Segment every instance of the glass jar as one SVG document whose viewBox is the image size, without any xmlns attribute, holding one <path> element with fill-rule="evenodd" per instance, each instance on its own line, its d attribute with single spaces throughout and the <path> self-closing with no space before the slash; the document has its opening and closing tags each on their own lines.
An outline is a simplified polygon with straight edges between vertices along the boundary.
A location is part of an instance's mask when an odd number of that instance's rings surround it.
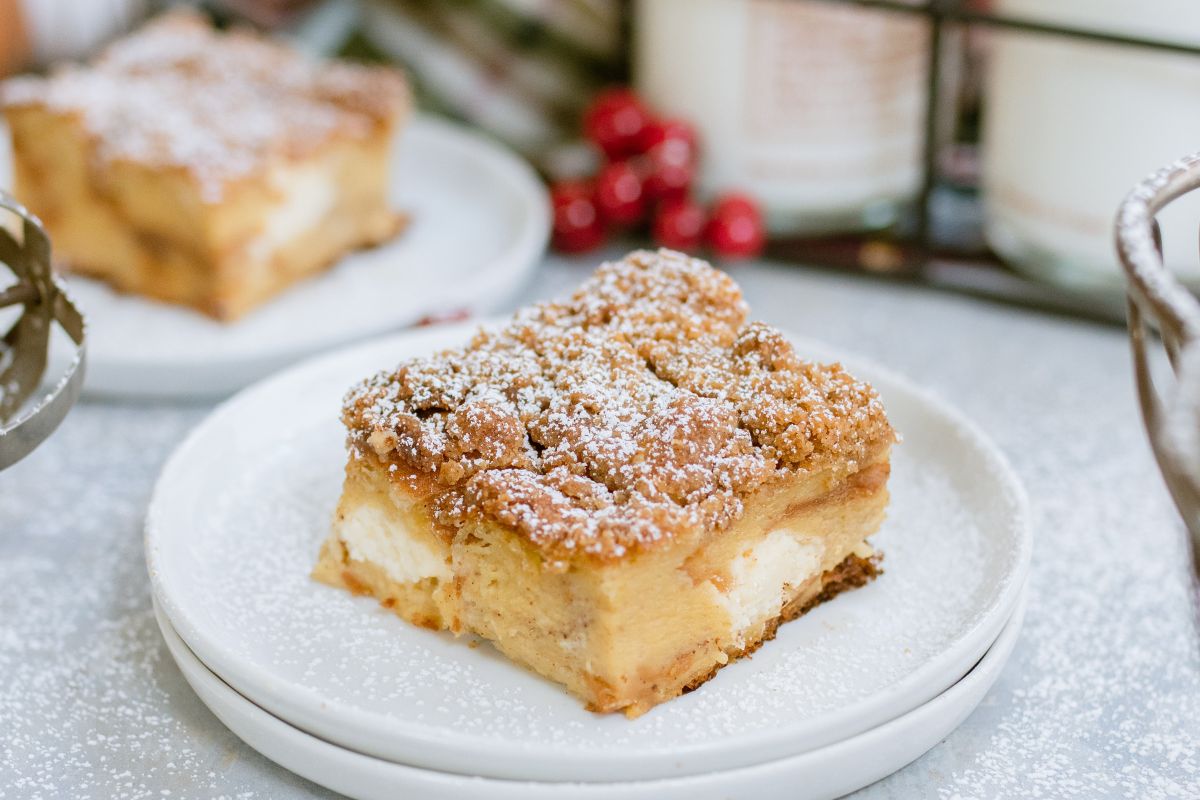
<svg viewBox="0 0 1200 800">
<path fill-rule="evenodd" d="M 635 19 L 634 80 L 639 91 L 657 112 L 686 119 L 697 128 L 703 153 L 698 185 L 703 195 L 733 189 L 749 192 L 761 202 L 772 233 L 797 234 L 884 227 L 894 221 L 898 204 L 911 198 L 919 187 L 929 23 L 915 16 L 805 0 L 638 0 Z"/>
<path fill-rule="evenodd" d="M 1200 149 L 1200 57 L 1018 32 L 998 32 L 993 40 L 985 98 L 982 176 L 985 206 L 985 233 L 991 248 L 1016 267 L 1045 280 L 1077 289 L 1121 291 L 1123 286 L 1112 241 L 1113 216 L 1128 188 L 1160 165 Z M 1015 17 L 1166 41 L 1200 44 L 1200 5 L 1193 0 L 1054 0 L 996 0 L 995 12 Z M 1184 198 L 1163 212 L 1164 249 L 1169 266 L 1193 281 L 1200 278 L 1197 265 L 1195 219 L 1200 218 L 1199 196 Z"/>
</svg>

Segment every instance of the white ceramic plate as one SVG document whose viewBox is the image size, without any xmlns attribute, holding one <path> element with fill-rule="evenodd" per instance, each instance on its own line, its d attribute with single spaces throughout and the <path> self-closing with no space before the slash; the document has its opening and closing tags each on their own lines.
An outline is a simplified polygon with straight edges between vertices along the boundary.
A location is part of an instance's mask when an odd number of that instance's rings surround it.
<svg viewBox="0 0 1200 800">
<path fill-rule="evenodd" d="M 932 748 L 967 718 L 998 678 L 1016 642 L 1024 615 L 1024 592 L 1021 601 L 994 644 L 968 674 L 936 698 L 883 725 L 853 737 L 807 753 L 741 769 L 657 781 L 574 784 L 501 781 L 426 770 L 381 760 L 330 744 L 281 721 L 237 693 L 198 660 L 160 612 L 157 616 L 167 645 L 189 684 L 223 723 L 265 757 L 318 784 L 360 800 L 392 800 L 401 796 L 428 800 L 461 800 L 468 797 L 480 800 L 704 800 L 708 798 L 753 797 L 759 800 L 827 800 L 855 791 L 904 767 Z"/>
<path fill-rule="evenodd" d="M 904 441 L 894 452 L 889 517 L 874 541 L 887 554 L 882 578 L 783 627 L 777 638 L 753 657 L 726 668 L 699 690 L 660 706 L 637 720 L 591 714 L 557 686 L 507 661 L 491 648 L 411 626 L 367 600 L 317 584 L 307 577 L 339 494 L 344 456 L 338 413 L 345 388 L 381 367 L 464 340 L 472 328 L 463 326 L 403 334 L 322 357 L 253 387 L 220 407 L 188 437 L 164 467 L 147 516 L 147 559 L 156 596 L 179 634 L 210 669 L 252 701 L 299 728 L 351 749 L 393 761 L 458 773 L 515 779 L 601 781 L 657 778 L 739 767 L 819 748 L 877 726 L 937 696 L 966 673 L 993 642 L 1016 602 L 1031 553 L 1023 490 L 995 447 L 955 412 L 895 375 L 855 359 L 840 359 L 877 386 Z M 796 342 L 803 353 L 827 359 L 837 356 L 814 342 Z"/>
<path fill-rule="evenodd" d="M 461 310 L 476 314 L 494 310 L 522 285 L 542 257 L 549 233 L 549 205 L 539 179 L 525 162 L 483 136 L 446 121 L 418 115 L 401 134 L 394 166 L 392 202 L 411 215 L 410 225 L 398 238 L 383 246 L 349 255 L 331 270 L 290 289 L 240 321 L 221 324 L 188 309 L 114 292 L 99 282 L 75 276 L 68 279 L 72 294 L 89 318 L 87 392 L 124 396 L 171 397 L 226 394 L 308 355 L 358 339 L 410 325 L 426 315 Z M 7 131 L 0 130 L 0 188 L 11 184 Z"/>
</svg>

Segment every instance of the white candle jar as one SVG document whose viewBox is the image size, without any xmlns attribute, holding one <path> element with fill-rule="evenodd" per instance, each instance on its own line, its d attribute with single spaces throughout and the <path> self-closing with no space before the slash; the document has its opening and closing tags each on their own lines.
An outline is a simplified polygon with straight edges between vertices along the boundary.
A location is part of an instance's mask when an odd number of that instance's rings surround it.
<svg viewBox="0 0 1200 800">
<path fill-rule="evenodd" d="M 698 129 L 702 154 L 698 188 L 705 195 L 732 189 L 749 192 L 763 205 L 770 231 L 778 233 L 809 233 L 881 227 L 894 221 L 897 204 L 911 198 L 919 188 L 929 22 L 916 16 L 801 0 L 638 0 L 635 19 L 634 77 L 638 90 L 658 113 L 685 118 Z"/>
<path fill-rule="evenodd" d="M 1122 285 L 1112 240 L 1114 212 L 1130 186 L 1161 165 L 1200 148 L 1200 57 L 1027 33 L 1003 32 L 993 40 L 984 113 L 983 178 L 986 236 L 993 249 L 1016 267 L 1056 283 L 1079 288 L 1118 290 Z M 1075 27 L 1190 44 L 1200 43 L 1200 5 L 1194 0 L 1054 0 L 998 0 L 995 11 L 1005 15 Z M 1199 278 L 1196 219 L 1200 218 L 1200 196 L 1189 196 L 1170 206 L 1161 217 L 1167 265 L 1192 282 Z"/>
</svg>

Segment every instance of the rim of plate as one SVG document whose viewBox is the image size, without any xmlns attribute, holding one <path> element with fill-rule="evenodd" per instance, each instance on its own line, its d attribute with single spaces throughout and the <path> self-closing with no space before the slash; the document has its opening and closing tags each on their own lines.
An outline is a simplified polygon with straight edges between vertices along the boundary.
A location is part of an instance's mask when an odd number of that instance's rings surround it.
<svg viewBox="0 0 1200 800">
<path fill-rule="evenodd" d="M 580 798 L 620 797 L 624 800 L 652 797 L 656 800 L 693 799 L 717 781 L 742 791 L 756 780 L 778 784 L 789 779 L 788 771 L 802 769 L 815 761 L 856 763 L 862 758 L 858 750 L 876 753 L 909 732 L 927 731 L 947 715 L 955 721 L 932 741 L 918 742 L 900 757 L 873 759 L 871 765 L 855 772 L 825 765 L 821 773 L 832 776 L 819 787 L 810 787 L 810 796 L 837 798 L 882 779 L 914 762 L 967 719 L 1001 675 L 1018 641 L 1028 602 L 1028 588 L 1023 587 L 1017 604 L 1001 632 L 983 656 L 959 681 L 931 700 L 875 728 L 815 750 L 778 760 L 725 771 L 638 782 L 595 784 L 503 781 L 443 772 L 391 762 L 345 748 L 312 735 L 275 716 L 242 695 L 211 670 L 188 647 L 155 601 L 154 614 L 170 653 L 194 692 L 228 729 L 269 760 L 327 788 L 359 797 L 390 797 L 402 790 L 419 791 L 421 797 L 457 798 L 485 793 L 497 800 L 556 800 L 569 792 Z"/>
<path fill-rule="evenodd" d="M 178 634 L 207 667 L 242 694 L 293 725 L 337 744 L 391 761 L 448 771 L 516 780 L 563 780 L 612 782 L 615 769 L 626 779 L 656 778 L 747 766 L 823 746 L 879 725 L 936 696 L 964 675 L 997 638 L 1020 596 L 1029 568 L 1032 546 L 1027 493 L 1003 454 L 972 421 L 939 397 L 889 369 L 816 340 L 784 333 L 803 353 L 837 360 L 895 393 L 903 393 L 953 426 L 985 462 L 1011 507 L 1005 528 L 1012 533 L 1015 559 L 984 611 L 943 651 L 890 685 L 849 705 L 804 720 L 792 726 L 738 736 L 736 750 L 711 742 L 684 744 L 627 754 L 600 754 L 493 739 L 335 704 L 312 689 L 279 680 L 263 667 L 227 647 L 194 622 L 163 581 L 156 563 L 159 539 L 168 535 L 159 521 L 164 514 L 167 490 L 210 426 L 260 395 L 268 395 L 340 361 L 371 350 L 403 350 L 413 355 L 458 343 L 487 320 L 378 338 L 304 361 L 245 389 L 223 403 L 191 431 L 166 462 L 155 486 L 146 519 L 144 546 L 153 592 Z M 529 761 L 536 754 L 538 763 L 530 772 Z"/>
</svg>

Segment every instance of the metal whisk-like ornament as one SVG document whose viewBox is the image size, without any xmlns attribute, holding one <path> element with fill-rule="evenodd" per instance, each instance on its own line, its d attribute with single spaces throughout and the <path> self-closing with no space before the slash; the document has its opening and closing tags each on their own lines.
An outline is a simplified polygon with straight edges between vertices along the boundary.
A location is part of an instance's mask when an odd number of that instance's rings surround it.
<svg viewBox="0 0 1200 800">
<path fill-rule="evenodd" d="M 10 195 L 0 190 L 0 264 L 7 266 L 16 277 L 16 282 L 0 290 L 0 314 L 7 307 L 21 306 L 23 310 L 0 340 L 0 470 L 7 468 L 28 454 L 55 430 L 79 396 L 85 369 L 85 319 L 52 272 L 50 242 L 39 221 Z M 51 334 L 54 322 L 62 327 L 75 345 L 74 356 L 64 373 L 44 395 L 34 399 L 45 373 L 49 356 Z"/>
</svg>

